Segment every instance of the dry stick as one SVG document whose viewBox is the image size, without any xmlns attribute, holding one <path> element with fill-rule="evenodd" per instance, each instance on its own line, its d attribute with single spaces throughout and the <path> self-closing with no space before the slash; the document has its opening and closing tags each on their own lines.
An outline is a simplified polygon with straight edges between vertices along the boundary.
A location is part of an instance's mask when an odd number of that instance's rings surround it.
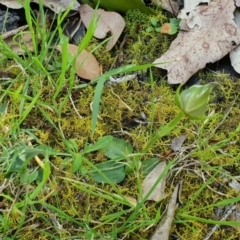
<svg viewBox="0 0 240 240">
<path fill-rule="evenodd" d="M 233 205 L 226 213 L 220 221 L 223 221 L 227 219 L 233 212 L 236 208 L 236 205 Z M 218 224 L 214 226 L 211 230 L 206 236 L 203 240 L 209 240 L 212 235 L 217 229 L 219 226 Z"/>
<path fill-rule="evenodd" d="M 157 240 L 162 239 L 160 240 L 165 240 L 169 239 L 169 236 L 172 223 L 174 217 L 175 211 L 178 206 L 178 199 L 181 189 L 182 182 L 179 182 L 174 189 L 174 190 L 171 196 L 165 215 L 157 226 L 157 227 L 154 233 L 150 238 L 150 240 Z"/>
<path fill-rule="evenodd" d="M 72 98 L 72 96 L 70 93 L 69 98 L 74 109 L 76 113 L 79 117 L 81 119 L 83 119 L 83 117 L 81 116 L 76 108 L 76 107 Z"/>
</svg>

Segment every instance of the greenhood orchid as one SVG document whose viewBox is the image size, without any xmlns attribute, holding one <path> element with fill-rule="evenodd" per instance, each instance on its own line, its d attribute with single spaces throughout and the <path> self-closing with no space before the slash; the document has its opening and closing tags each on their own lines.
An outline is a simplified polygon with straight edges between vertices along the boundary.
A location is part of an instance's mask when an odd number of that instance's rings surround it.
<svg viewBox="0 0 240 240">
<path fill-rule="evenodd" d="M 175 96 L 175 102 L 176 104 L 189 118 L 194 119 L 203 119 L 205 114 L 207 105 L 209 101 L 210 94 L 212 89 L 212 85 L 211 84 L 208 84 L 204 85 L 195 85 L 185 90 L 184 90 L 180 93 L 181 86 L 179 87 Z"/>
</svg>

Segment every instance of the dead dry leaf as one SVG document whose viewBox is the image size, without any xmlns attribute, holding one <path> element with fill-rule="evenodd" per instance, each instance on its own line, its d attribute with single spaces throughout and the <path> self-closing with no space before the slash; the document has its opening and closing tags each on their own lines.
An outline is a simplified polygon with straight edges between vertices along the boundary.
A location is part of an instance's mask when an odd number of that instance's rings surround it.
<svg viewBox="0 0 240 240">
<path fill-rule="evenodd" d="M 195 9 L 195 7 L 199 5 L 201 3 L 208 3 L 211 1 L 209 0 L 184 0 L 184 8 L 186 12 L 189 12 Z"/>
<path fill-rule="evenodd" d="M 240 73 L 240 46 L 237 46 L 236 48 L 231 51 L 229 55 L 232 67 L 233 67 L 236 72 Z"/>
<path fill-rule="evenodd" d="M 95 57 L 91 53 L 84 49 L 78 56 L 76 59 L 76 63 L 75 66 L 77 74 L 80 77 L 88 80 L 92 80 L 100 76 L 101 71 L 100 66 L 98 62 Z M 73 57 L 78 53 L 78 46 L 71 44 L 68 45 L 68 50 L 69 54 Z M 62 49 L 61 45 L 59 45 L 55 48 L 58 49 L 61 53 Z"/>
<path fill-rule="evenodd" d="M 106 37 L 108 32 L 112 32 L 111 33 L 113 37 L 109 40 L 106 46 L 106 50 L 108 51 L 112 49 L 112 48 L 116 43 L 122 32 L 125 26 L 125 22 L 121 15 L 115 12 L 108 12 L 101 9 L 98 9 L 96 13 L 96 18 L 98 19 L 98 23 L 96 29 L 94 33 L 94 36 L 99 39 L 102 39 Z M 93 17 L 94 9 L 92 9 L 89 5 L 85 4 L 83 4 L 79 9 L 80 14 L 83 22 L 86 28 L 88 28 L 92 17 Z"/>
<path fill-rule="evenodd" d="M 36 0 L 30 0 L 30 2 L 34 2 L 36 3 L 43 2 L 43 5 L 49 8 L 55 12 L 58 13 L 66 10 L 73 2 L 73 0 L 50 0 L 46 1 Z M 2 4 L 8 7 L 9 8 L 17 9 L 22 8 L 22 4 L 19 3 L 19 0 L 1 0 L 1 4 Z M 75 2 L 73 5 L 72 10 L 77 10 L 80 5 L 78 2 Z M 25 1 L 26 0 L 22 0 L 23 4 Z"/>
<path fill-rule="evenodd" d="M 174 216 L 175 211 L 178 206 L 178 200 L 181 189 L 181 187 L 182 183 L 178 183 L 173 192 L 168 205 L 166 214 L 165 215 L 160 222 L 157 227 L 154 233 L 151 237 L 150 240 L 168 240 L 169 238 L 171 227 Z"/>
<path fill-rule="evenodd" d="M 240 7 L 240 0 L 235 0 L 235 3 L 237 7 Z"/>
<path fill-rule="evenodd" d="M 142 184 L 143 199 L 144 198 L 155 183 L 159 177 L 166 167 L 166 162 L 164 161 L 160 163 L 146 176 Z M 147 199 L 148 200 L 158 201 L 165 197 L 165 189 L 167 174 L 161 179 L 161 180 L 150 195 Z"/>
<path fill-rule="evenodd" d="M 1 35 L 2 40 L 8 45 L 12 52 L 16 53 L 17 55 L 21 55 L 25 53 L 27 49 L 27 51 L 33 51 L 34 47 L 33 48 L 32 36 L 30 32 L 28 30 L 28 25 L 24 25 L 24 26 L 18 28 L 5 33 Z M 2 56 L 1 52 L 0 55 L 1 56 Z"/>
<path fill-rule="evenodd" d="M 164 9 L 172 13 L 173 14 L 177 14 L 179 10 L 179 7 L 178 0 L 152 0 L 153 3 L 157 5 L 162 7 Z"/>
<path fill-rule="evenodd" d="M 169 50 L 158 59 L 153 62 L 159 64 L 157 67 L 168 70 L 168 82 L 171 84 L 185 83 L 189 78 L 199 70 L 205 67 L 206 63 L 215 62 L 223 57 L 227 54 L 239 44 L 240 44 L 240 30 L 234 21 L 234 15 L 233 15 L 235 8 L 234 1 L 224 0 L 220 1 L 213 1 L 208 5 L 201 5 L 196 8 L 196 12 L 200 18 L 202 26 L 200 30 L 196 30 L 180 31 L 176 39 L 171 44 Z"/>
<path fill-rule="evenodd" d="M 231 63 L 231 64 L 236 72 L 240 73 L 240 45 L 239 45 L 231 51 L 229 55 Z M 236 11 L 234 13 L 234 19 L 239 28 L 240 28 L 240 12 L 237 8 Z M 240 3 L 240 0 L 239 1 Z"/>
<path fill-rule="evenodd" d="M 121 196 L 117 194 L 112 194 L 115 196 L 120 199 L 125 200 L 127 200 L 129 204 L 130 205 L 134 207 L 138 206 L 137 205 L 137 200 L 134 198 L 130 196 L 124 196 L 124 199 L 123 196 Z"/>
<path fill-rule="evenodd" d="M 198 14 L 197 14 L 195 10 L 194 10 L 189 13 L 183 10 L 179 12 L 178 18 L 182 20 L 181 21 L 179 25 L 182 31 L 183 30 L 188 31 L 190 29 L 201 29 L 202 26 L 201 19 Z"/>
<path fill-rule="evenodd" d="M 182 145 L 186 139 L 187 137 L 187 135 L 182 135 L 179 137 L 175 137 L 172 141 L 171 145 L 171 149 L 175 152 L 180 151 L 182 147 Z"/>
</svg>

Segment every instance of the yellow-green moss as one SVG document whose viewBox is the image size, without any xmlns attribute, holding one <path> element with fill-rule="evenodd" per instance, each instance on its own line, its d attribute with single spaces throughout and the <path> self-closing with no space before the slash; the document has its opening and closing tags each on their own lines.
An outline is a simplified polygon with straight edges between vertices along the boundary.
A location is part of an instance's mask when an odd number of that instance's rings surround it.
<svg viewBox="0 0 240 240">
<path fill-rule="evenodd" d="M 240 121 L 239 98 L 240 83 L 229 79 L 229 75 L 201 73 L 205 82 L 215 81 L 212 98 L 209 107 L 209 111 L 215 111 L 216 115 L 209 118 L 205 123 L 190 120 L 186 118 L 167 136 L 158 140 L 147 155 L 143 156 L 141 160 L 154 156 L 167 161 L 172 160 L 180 154 L 172 152 L 170 146 L 173 138 L 185 134 L 189 137 L 184 144 L 188 149 L 182 153 L 183 159 L 174 165 L 166 185 L 166 198 L 160 203 L 147 202 L 145 208 L 145 215 L 140 213 L 133 223 L 139 224 L 148 218 L 153 220 L 160 208 L 162 213 L 169 200 L 173 187 L 179 180 L 183 181 L 182 198 L 183 205 L 178 208 L 176 214 L 176 223 L 173 224 L 172 233 L 176 234 L 182 239 L 201 239 L 208 233 L 210 225 L 196 221 L 185 219 L 181 213 L 188 213 L 194 216 L 210 219 L 214 218 L 213 206 L 201 212 L 196 210 L 223 200 L 225 196 L 217 194 L 218 183 L 222 181 L 223 176 L 218 173 L 209 185 L 210 188 L 205 187 L 188 207 L 184 206 L 191 200 L 193 196 L 217 170 L 229 170 L 234 169 L 233 174 L 239 173 L 239 133 L 234 132 Z M 86 143 L 95 143 L 101 136 L 110 135 L 123 138 L 134 146 L 134 153 L 140 153 L 153 134 L 158 128 L 165 125 L 176 116 L 179 111 L 174 102 L 174 90 L 164 82 L 158 83 L 141 82 L 137 80 L 112 86 L 105 86 L 102 94 L 98 121 L 95 133 L 92 137 L 91 116 L 91 105 L 95 88 L 94 86 L 73 90 L 71 94 L 75 106 L 82 119 L 78 116 L 71 102 L 68 98 L 60 113 L 49 108 L 42 106 L 56 127 L 60 128 L 66 140 L 73 139 L 78 143 L 79 153 L 83 149 Z M 110 200 L 97 197 L 81 190 L 75 185 L 61 178 L 65 177 L 95 188 L 96 192 L 100 189 L 110 193 L 115 193 L 111 186 L 104 184 L 96 184 L 89 176 L 78 173 L 72 174 L 73 160 L 70 155 L 66 157 L 52 156 L 50 160 L 52 168 L 50 179 L 36 201 L 42 199 L 82 222 L 86 222 L 97 231 L 107 235 L 113 228 L 112 223 L 105 223 L 106 219 L 128 207 L 115 203 Z M 123 60 L 122 65 L 133 63 L 141 64 L 151 62 L 160 56 L 169 46 L 171 37 L 155 33 L 149 33 L 145 31 L 150 22 L 150 17 L 143 14 L 138 11 L 127 12 L 126 19 L 126 41 L 123 48 Z M 34 133 L 40 142 L 62 152 L 66 151 L 65 143 L 61 135 L 42 114 L 37 103 L 21 125 L 22 129 L 35 129 Z M 36 209 L 29 207 L 26 216 L 35 216 L 31 223 L 39 224 L 39 229 L 31 229 L 31 236 L 38 240 L 46 237 L 37 230 L 51 228 L 51 232 L 60 238 L 79 234 L 79 226 L 65 220 L 63 224 L 65 229 L 61 232 L 54 227 L 47 210 L 36 204 Z M 31 76 L 30 87 L 27 94 L 32 95 L 32 86 L 37 82 L 41 91 L 39 100 L 59 110 L 61 103 L 65 98 L 67 91 L 63 88 L 59 97 L 53 102 L 52 97 L 55 90 L 46 78 L 40 75 Z M 11 129 L 11 120 L 18 117 L 19 105 L 21 98 L 15 99 L 11 94 L 7 99 L 9 103 L 8 113 L 2 117 L 1 137 L 7 138 L 11 141 L 10 133 L 4 131 L 4 126 L 8 125 Z M 130 196 L 138 199 L 137 173 L 132 173 L 120 184 L 116 186 L 124 196 Z M 103 47 L 99 48 L 95 53 L 105 72 L 115 66 L 119 43 L 113 51 L 103 54 Z M 155 228 L 147 230 L 145 226 L 136 229 L 133 234 L 129 229 L 118 234 L 126 239 L 148 239 Z M 236 228 L 225 228 L 218 229 L 212 239 L 222 239 L 235 234 Z M 86 158 L 94 164 L 104 162 L 106 158 L 101 150 L 90 154 L 85 154 Z M 10 227 L 16 228 L 19 222 L 20 216 L 18 211 L 13 211 L 9 216 Z M 229 198 L 238 196 L 236 191 L 224 186 L 223 192 Z M 131 213 L 126 211 L 115 223 L 114 227 L 119 227 Z M 11 91 L 16 91 L 20 85 L 24 83 L 24 78 L 19 79 L 11 86 Z M 139 124 L 135 120 L 140 118 L 142 111 L 147 117 L 146 124 Z M 17 190 L 4 189 L 4 194 L 9 195 L 14 199 Z M 165 23 L 166 17 L 160 12 L 155 18 L 161 23 Z M 29 239 L 30 232 L 25 229 L 19 239 Z M 233 110 L 220 126 L 219 124 L 231 106 Z M 132 110 L 119 106 L 120 101 L 116 94 Z M 26 194 L 24 190 L 16 201 L 24 201 Z M 224 95 L 225 100 L 219 103 L 214 100 L 220 95 Z M 93 48 L 98 44 L 97 40 L 92 40 L 89 49 Z M 217 145 L 228 138 L 229 142 L 223 145 Z M 153 123 L 149 122 L 154 110 Z M 164 155 L 167 151 L 171 152 L 168 156 Z M 54 192 L 45 199 L 52 190 Z M 8 201 L 9 207 L 13 203 Z M 208 140 L 210 134 L 214 135 Z M 1 175 L 1 181 L 5 176 Z M 88 166 L 84 166 L 88 171 Z M 16 186 L 21 184 L 16 182 Z"/>
</svg>

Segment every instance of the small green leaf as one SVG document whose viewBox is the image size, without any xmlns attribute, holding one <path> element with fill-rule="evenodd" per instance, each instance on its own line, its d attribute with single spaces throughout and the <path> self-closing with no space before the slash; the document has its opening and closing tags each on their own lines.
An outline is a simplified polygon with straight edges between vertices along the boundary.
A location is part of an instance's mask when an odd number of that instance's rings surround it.
<svg viewBox="0 0 240 240">
<path fill-rule="evenodd" d="M 153 31 L 153 27 L 147 27 L 146 32 L 150 33 L 151 32 Z"/>
<path fill-rule="evenodd" d="M 169 33 L 167 34 L 171 35 L 176 34 L 178 31 L 178 27 L 174 24 L 170 23 L 171 28 L 170 29 Z"/>
<path fill-rule="evenodd" d="M 83 158 L 81 154 L 73 154 L 73 162 L 72 171 L 74 174 L 77 170 L 78 171 L 82 164 L 83 160 Z"/>
<path fill-rule="evenodd" d="M 119 183 L 123 181 L 125 177 L 124 166 L 122 163 L 118 162 L 111 161 L 107 161 L 96 165 L 94 166 L 97 167 L 98 171 L 96 170 L 92 170 L 90 174 L 94 181 L 100 183 L 109 183 L 113 182 L 115 183 Z"/>
<path fill-rule="evenodd" d="M 178 29 L 179 27 L 179 26 L 181 19 L 174 18 L 170 18 L 170 24 L 174 24 Z"/>
<path fill-rule="evenodd" d="M 40 148 L 35 148 L 31 146 L 19 146 L 17 147 L 11 151 L 10 151 L 9 155 L 11 160 L 7 171 L 5 175 L 6 178 L 8 178 L 14 173 L 18 173 L 20 174 L 26 170 L 27 166 L 33 157 L 40 154 L 44 155 L 46 152 L 46 150 Z"/>
<path fill-rule="evenodd" d="M 172 35 L 178 32 L 178 29 L 176 25 L 171 23 L 164 23 L 160 29 L 160 32 L 166 34 Z"/>
<path fill-rule="evenodd" d="M 157 20 L 155 18 L 151 18 L 150 20 L 152 25 L 155 26 L 157 25 Z"/>
<path fill-rule="evenodd" d="M 158 32 L 158 34 L 161 30 L 160 26 L 159 28 L 155 28 L 155 32 Z"/>
<path fill-rule="evenodd" d="M 0 115 L 3 115 L 7 113 L 8 105 L 8 103 L 2 103 L 0 106 Z"/>
<path fill-rule="evenodd" d="M 20 181 L 22 184 L 29 184 L 36 180 L 38 176 L 38 171 L 29 172 L 29 170 L 26 170 L 25 172 L 21 174 Z"/>
<path fill-rule="evenodd" d="M 75 139 L 69 139 L 68 141 L 67 139 L 65 143 L 69 149 L 74 152 L 77 152 L 79 147 L 78 146 L 78 145 Z"/>
<path fill-rule="evenodd" d="M 112 136 L 108 135 L 110 136 L 105 136 L 99 139 L 96 143 L 92 145 L 88 145 L 86 148 L 85 146 L 84 153 L 87 153 L 95 151 L 106 148 L 113 140 L 113 136 Z"/>
<path fill-rule="evenodd" d="M 146 177 L 160 162 L 158 158 L 152 158 L 145 160 L 142 162 L 142 166 L 143 176 Z"/>
<path fill-rule="evenodd" d="M 133 152 L 133 148 L 131 144 L 126 142 L 125 140 L 116 138 L 113 138 L 112 142 L 106 147 L 104 149 L 105 156 L 110 157 L 108 158 L 114 159 L 122 157 L 122 158 L 126 157 Z"/>
</svg>

